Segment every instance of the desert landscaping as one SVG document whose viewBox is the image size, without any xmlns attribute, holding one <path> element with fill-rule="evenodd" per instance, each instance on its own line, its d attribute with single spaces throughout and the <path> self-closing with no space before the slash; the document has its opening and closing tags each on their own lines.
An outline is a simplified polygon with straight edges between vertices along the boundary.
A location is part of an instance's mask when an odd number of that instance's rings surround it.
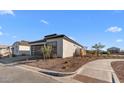
<svg viewBox="0 0 124 93">
<path fill-rule="evenodd" d="M 32 60 L 32 61 L 30 60 L 29 62 L 27 61 L 20 64 L 23 64 L 39 68 L 44 69 L 52 70 L 52 71 L 67 72 L 71 72 L 75 71 L 81 67 L 82 66 L 88 63 L 89 62 L 99 59 L 123 59 L 124 57 L 122 56 L 108 56 L 110 57 L 106 56 L 98 56 L 100 57 L 94 56 L 86 56 L 82 57 L 76 57 L 62 58 L 50 59 L 42 60 L 44 59 Z"/>
<path fill-rule="evenodd" d="M 119 79 L 121 83 L 124 83 L 124 61 L 115 61 L 117 62 L 112 62 L 112 66 Z"/>
</svg>

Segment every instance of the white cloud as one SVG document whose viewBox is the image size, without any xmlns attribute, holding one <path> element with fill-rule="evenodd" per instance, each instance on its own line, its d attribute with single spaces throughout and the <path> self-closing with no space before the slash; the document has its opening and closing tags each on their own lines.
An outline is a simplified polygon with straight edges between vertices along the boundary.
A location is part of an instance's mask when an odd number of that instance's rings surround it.
<svg viewBox="0 0 124 93">
<path fill-rule="evenodd" d="M 0 31 L 2 28 L 2 26 L 0 26 Z"/>
<path fill-rule="evenodd" d="M 46 24 L 50 24 L 45 20 L 41 20 L 40 22 Z"/>
<path fill-rule="evenodd" d="M 0 36 L 4 35 L 2 34 L 4 33 L 0 31 Z"/>
<path fill-rule="evenodd" d="M 116 42 L 123 42 L 123 39 L 117 39 Z"/>
<path fill-rule="evenodd" d="M 11 15 L 15 16 L 14 12 L 11 10 L 0 10 L 0 15 Z"/>
<path fill-rule="evenodd" d="M 117 26 L 113 26 L 109 27 L 106 31 L 107 32 L 121 32 L 122 30 L 122 28 Z"/>
</svg>

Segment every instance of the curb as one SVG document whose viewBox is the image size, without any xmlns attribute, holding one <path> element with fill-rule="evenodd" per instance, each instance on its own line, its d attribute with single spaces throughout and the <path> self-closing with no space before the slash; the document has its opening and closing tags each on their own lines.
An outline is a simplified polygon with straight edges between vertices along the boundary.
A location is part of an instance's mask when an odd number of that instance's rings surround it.
<svg viewBox="0 0 124 93">
<path fill-rule="evenodd" d="M 34 71 L 34 69 L 36 73 L 37 72 L 41 74 L 41 73 L 46 76 L 49 77 L 54 78 L 52 79 L 57 79 L 58 81 L 57 77 L 60 77 L 58 78 L 62 77 L 67 76 L 65 77 L 70 77 L 70 78 L 75 76 L 77 74 L 84 69 L 84 65 L 83 65 L 75 71 L 73 72 L 63 72 L 53 71 L 45 69 L 41 69 L 39 68 L 26 65 L 20 65 L 20 66 L 29 70 Z M 115 83 L 120 83 L 120 82 L 117 76 L 112 67 L 111 67 L 113 71 L 112 74 L 113 80 L 114 78 Z M 56 77 L 53 76 L 58 76 Z M 62 82 L 61 80 L 60 82 Z M 91 62 L 92 62 L 92 61 L 91 60 Z"/>
<path fill-rule="evenodd" d="M 61 83 L 66 83 L 64 82 L 69 83 L 73 83 L 71 82 L 76 83 L 82 83 L 82 82 L 72 79 L 73 75 L 61 77 L 57 77 L 43 73 L 40 72 L 41 69 L 39 68 L 34 67 L 25 65 L 18 65 L 20 66 L 16 66 L 16 67 L 30 71 L 37 73 L 52 79 L 56 80 Z"/>
<path fill-rule="evenodd" d="M 116 74 L 114 73 L 116 72 L 112 73 L 113 77 L 115 81 L 115 83 L 120 83 L 120 82 Z"/>
<path fill-rule="evenodd" d="M 23 65 L 19 65 L 21 66 L 16 66 L 16 67 L 27 70 L 33 72 L 37 73 L 49 78 L 59 81 L 61 84 L 62 82 L 58 80 L 54 77 L 43 73 L 39 72 L 40 70 L 41 69 L 29 66 Z"/>
<path fill-rule="evenodd" d="M 115 72 L 111 64 L 111 67 L 113 71 L 113 73 L 112 74 L 115 81 L 115 83 L 120 83 L 120 81 Z M 111 63 L 112 63 L 112 62 L 111 61 Z"/>
<path fill-rule="evenodd" d="M 43 69 L 31 66 L 25 65 L 17 65 L 18 67 L 22 67 L 27 69 L 31 69 L 37 71 L 37 72 L 46 74 L 50 76 L 58 76 L 56 77 L 68 76 L 69 75 L 70 76 L 77 73 L 78 72 L 63 72 L 53 71 L 45 69 Z"/>
</svg>

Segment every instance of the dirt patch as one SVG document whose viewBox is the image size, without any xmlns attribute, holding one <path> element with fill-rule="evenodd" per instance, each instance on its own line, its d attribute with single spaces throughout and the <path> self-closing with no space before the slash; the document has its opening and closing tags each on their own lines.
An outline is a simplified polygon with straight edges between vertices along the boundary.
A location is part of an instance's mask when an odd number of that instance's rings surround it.
<svg viewBox="0 0 124 93">
<path fill-rule="evenodd" d="M 78 68 L 87 63 L 97 59 L 111 59 L 124 58 L 124 56 L 119 56 L 121 57 L 117 56 L 98 56 L 100 57 L 94 56 L 87 56 L 83 57 L 82 58 L 80 57 L 74 57 L 66 58 L 62 59 L 64 58 L 49 59 L 45 61 L 41 59 L 35 59 L 35 61 L 30 61 L 29 59 L 30 63 L 28 62 L 24 62 L 24 64 L 31 66 L 37 67 L 42 69 L 46 69 L 55 71 L 64 72 L 72 72 L 77 70 Z"/>
<path fill-rule="evenodd" d="M 112 62 L 111 64 L 115 72 L 121 83 L 124 83 L 124 61 L 115 61 L 117 62 Z"/>
<path fill-rule="evenodd" d="M 109 83 L 109 82 L 97 79 L 90 77 L 82 75 L 77 75 L 73 78 L 75 79 L 82 82 L 87 83 Z"/>
<path fill-rule="evenodd" d="M 96 58 L 92 58 L 86 57 L 84 58 L 77 57 L 73 58 L 67 58 L 61 59 L 63 58 L 51 59 L 45 61 L 43 60 L 36 60 L 35 62 L 25 63 L 27 65 L 36 67 L 40 68 L 45 69 L 56 71 L 65 72 L 71 72 L 75 71 L 80 67 L 85 64 L 89 62 L 98 59 Z"/>
</svg>

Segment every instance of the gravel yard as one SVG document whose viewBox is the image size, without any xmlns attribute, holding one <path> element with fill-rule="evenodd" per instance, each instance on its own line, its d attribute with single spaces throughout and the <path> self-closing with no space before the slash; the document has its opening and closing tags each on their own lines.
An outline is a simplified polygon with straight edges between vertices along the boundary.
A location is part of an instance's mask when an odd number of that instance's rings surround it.
<svg viewBox="0 0 124 93">
<path fill-rule="evenodd" d="M 35 62 L 25 63 L 27 65 L 36 67 L 40 68 L 45 69 L 56 71 L 65 72 L 71 72 L 76 70 L 83 65 L 91 61 L 96 60 L 96 58 L 92 58 L 86 57 L 85 58 L 81 57 L 83 58 L 77 57 L 73 58 L 67 58 L 61 59 L 63 58 L 50 59 L 43 61 L 45 60 L 36 60 Z"/>
<path fill-rule="evenodd" d="M 117 62 L 112 62 L 112 66 L 119 79 L 121 83 L 124 83 L 124 61 L 115 61 Z"/>
</svg>

